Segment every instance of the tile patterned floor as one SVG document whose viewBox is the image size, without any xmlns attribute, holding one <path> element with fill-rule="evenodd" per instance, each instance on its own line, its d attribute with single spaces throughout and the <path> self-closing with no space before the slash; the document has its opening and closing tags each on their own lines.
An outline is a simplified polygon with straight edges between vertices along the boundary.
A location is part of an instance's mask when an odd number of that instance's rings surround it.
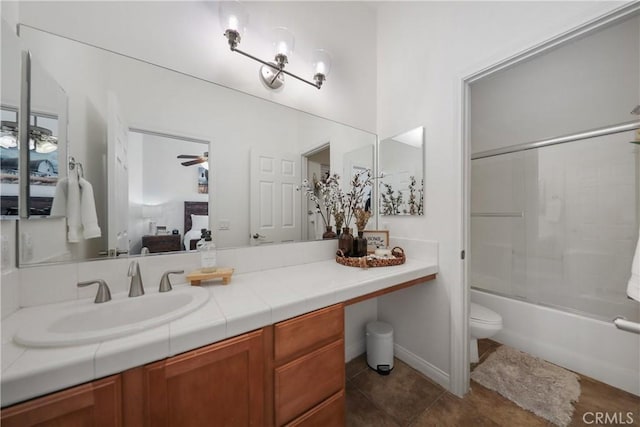
<svg viewBox="0 0 640 427">
<path fill-rule="evenodd" d="M 346 365 L 347 391 L 347 427 L 401 427 L 456 426 L 466 427 L 503 426 L 507 427 L 550 426 L 547 421 L 522 408 L 495 392 L 472 381 L 470 391 L 462 399 L 450 393 L 404 363 L 396 359 L 393 372 L 388 376 L 381 376 L 368 368 L 364 355 L 353 360 Z M 640 398 L 585 376 L 580 376 L 582 394 L 576 404 L 571 426 L 598 425 L 594 423 L 587 424 L 583 420 L 583 415 L 589 412 L 603 412 L 625 414 L 632 411 L 632 423 L 617 424 L 628 426 L 640 426 Z M 502 344 L 490 340 L 479 340 L 480 362 L 484 360 Z M 590 415 L 586 421 L 593 421 Z"/>
</svg>

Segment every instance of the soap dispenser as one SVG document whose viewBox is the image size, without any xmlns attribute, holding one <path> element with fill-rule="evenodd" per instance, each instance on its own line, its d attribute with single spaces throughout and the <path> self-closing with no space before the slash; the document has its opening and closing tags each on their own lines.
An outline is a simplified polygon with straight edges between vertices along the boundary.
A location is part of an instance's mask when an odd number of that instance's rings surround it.
<svg viewBox="0 0 640 427">
<path fill-rule="evenodd" d="M 211 273 L 216 271 L 217 258 L 216 247 L 212 240 L 211 231 L 205 230 L 204 235 L 204 243 L 199 249 L 201 256 L 201 271 L 204 273 Z"/>
<path fill-rule="evenodd" d="M 201 237 L 199 241 L 197 242 L 195 246 L 196 250 L 200 251 L 202 247 L 205 243 L 205 239 L 207 230 L 206 228 L 202 228 L 201 231 Z"/>
</svg>

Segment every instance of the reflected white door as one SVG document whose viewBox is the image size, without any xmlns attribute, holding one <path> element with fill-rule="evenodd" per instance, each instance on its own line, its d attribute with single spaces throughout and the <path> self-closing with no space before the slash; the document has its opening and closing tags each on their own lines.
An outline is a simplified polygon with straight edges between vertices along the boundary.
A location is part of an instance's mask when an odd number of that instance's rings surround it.
<svg viewBox="0 0 640 427">
<path fill-rule="evenodd" d="M 300 173 L 299 156 L 281 153 L 269 153 L 251 150 L 250 173 L 250 225 L 251 235 L 250 240 L 252 245 L 297 241 L 301 240 L 300 202 L 301 196 L 298 187 L 300 183 Z"/>
<path fill-rule="evenodd" d="M 109 256 L 128 253 L 129 245 L 127 229 L 129 219 L 128 214 L 129 199 L 128 192 L 128 126 L 121 112 L 116 95 L 111 91 L 108 95 L 107 165 L 108 175 L 108 250 Z"/>
</svg>

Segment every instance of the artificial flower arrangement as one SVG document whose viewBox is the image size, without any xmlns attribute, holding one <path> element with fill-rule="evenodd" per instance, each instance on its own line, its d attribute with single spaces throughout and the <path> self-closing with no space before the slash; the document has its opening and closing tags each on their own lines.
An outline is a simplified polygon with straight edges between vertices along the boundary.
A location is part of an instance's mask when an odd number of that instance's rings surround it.
<svg viewBox="0 0 640 427">
<path fill-rule="evenodd" d="M 419 187 L 414 176 L 410 176 L 410 182 L 408 188 L 408 200 L 405 202 L 403 194 L 400 190 L 394 191 L 392 185 L 387 183 L 382 183 L 383 190 L 380 195 L 381 199 L 381 211 L 382 215 L 424 215 L 424 209 L 423 200 L 424 196 L 423 185 L 423 179 Z"/>
<path fill-rule="evenodd" d="M 358 232 L 363 232 L 366 227 L 366 225 L 371 216 L 372 215 L 370 210 L 368 211 L 361 207 L 357 207 L 355 210 L 356 226 Z"/>
<path fill-rule="evenodd" d="M 301 188 L 309 200 L 314 203 L 316 212 L 320 213 L 320 215 L 326 228 L 332 227 L 332 217 L 334 218 L 338 233 L 342 227 L 351 229 L 351 223 L 355 220 L 357 229 L 362 231 L 371 215 L 371 198 L 372 180 L 371 171 L 367 169 L 354 175 L 351 181 L 351 188 L 346 192 L 341 189 L 339 174 L 329 175 L 321 180 L 314 179 L 311 184 L 306 178 L 302 183 Z"/>
<path fill-rule="evenodd" d="M 324 224 L 327 228 L 331 227 L 331 220 L 332 214 L 334 214 L 339 187 L 339 176 L 336 174 L 327 176 L 324 180 L 318 180 L 314 177 L 312 184 L 307 179 L 303 180 L 301 187 L 307 197 L 315 206 L 315 211 L 320 214 Z"/>
<path fill-rule="evenodd" d="M 351 181 L 351 186 L 350 190 L 342 195 L 342 204 L 345 214 L 345 227 L 350 228 L 351 223 L 355 216 L 358 209 L 362 209 L 363 212 L 371 212 L 371 200 L 372 178 L 370 169 L 367 169 L 363 171 L 355 174 L 354 175 Z M 370 213 L 364 224 L 366 227 L 366 222 L 370 216 Z"/>
</svg>

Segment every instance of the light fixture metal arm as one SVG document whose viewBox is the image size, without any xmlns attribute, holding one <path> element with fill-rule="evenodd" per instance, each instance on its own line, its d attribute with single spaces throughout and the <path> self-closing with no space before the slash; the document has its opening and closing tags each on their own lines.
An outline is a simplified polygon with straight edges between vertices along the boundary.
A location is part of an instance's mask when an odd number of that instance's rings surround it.
<svg viewBox="0 0 640 427">
<path fill-rule="evenodd" d="M 317 83 L 309 81 L 294 74 L 287 71 L 283 69 L 283 70 L 280 71 L 285 74 L 295 78 L 299 80 L 317 88 L 318 89 L 320 89 L 320 87 Z"/>
<path fill-rule="evenodd" d="M 256 61 L 261 63 L 264 65 L 272 67 L 274 66 L 268 62 L 254 56 L 240 49 L 231 47 L 231 50 Z"/>
<path fill-rule="evenodd" d="M 263 60 L 252 55 L 236 47 L 231 47 L 231 50 L 256 61 L 268 67 L 272 68 L 278 72 L 276 73 L 283 73 L 290 76 L 319 89 L 322 85 L 315 82 L 312 82 L 285 70 L 285 69 L 274 66 L 274 64 Z"/>
</svg>

